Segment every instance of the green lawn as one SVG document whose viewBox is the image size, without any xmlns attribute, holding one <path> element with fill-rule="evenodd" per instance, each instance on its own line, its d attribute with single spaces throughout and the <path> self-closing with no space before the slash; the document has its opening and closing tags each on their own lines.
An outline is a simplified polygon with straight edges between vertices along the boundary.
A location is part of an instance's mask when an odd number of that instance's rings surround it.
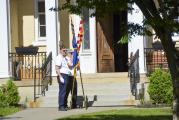
<svg viewBox="0 0 179 120">
<path fill-rule="evenodd" d="M 169 108 L 133 108 L 129 109 L 115 110 L 99 112 L 87 114 L 79 115 L 75 115 L 59 119 L 57 120 L 172 120 L 172 110 Z"/>
<path fill-rule="evenodd" d="M 10 107 L 6 108 L 0 108 L 0 117 L 6 116 L 14 113 L 20 111 L 20 108 L 14 107 Z"/>
</svg>

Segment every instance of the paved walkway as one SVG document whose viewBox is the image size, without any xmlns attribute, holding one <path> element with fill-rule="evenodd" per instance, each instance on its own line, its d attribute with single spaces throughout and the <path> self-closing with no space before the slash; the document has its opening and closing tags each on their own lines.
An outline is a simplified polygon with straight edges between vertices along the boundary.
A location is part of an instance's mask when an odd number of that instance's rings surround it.
<svg viewBox="0 0 179 120">
<path fill-rule="evenodd" d="M 29 108 L 25 110 L 23 110 L 19 112 L 9 116 L 2 118 L 0 118 L 0 120 L 53 120 L 67 116 L 72 115 L 88 113 L 102 111 L 106 110 L 123 109 L 128 107 L 118 106 L 114 106 L 112 107 L 89 107 L 87 110 L 83 109 L 74 109 L 66 111 L 58 111 L 57 108 Z"/>
</svg>

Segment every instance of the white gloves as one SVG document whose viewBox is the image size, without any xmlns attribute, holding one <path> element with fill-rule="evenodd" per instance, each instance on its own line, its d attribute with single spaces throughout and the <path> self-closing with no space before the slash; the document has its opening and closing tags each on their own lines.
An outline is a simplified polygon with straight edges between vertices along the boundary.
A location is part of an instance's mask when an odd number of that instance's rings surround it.
<svg viewBox="0 0 179 120">
<path fill-rule="evenodd" d="M 64 79 L 61 75 L 60 77 L 60 82 L 63 83 L 64 83 Z"/>
</svg>

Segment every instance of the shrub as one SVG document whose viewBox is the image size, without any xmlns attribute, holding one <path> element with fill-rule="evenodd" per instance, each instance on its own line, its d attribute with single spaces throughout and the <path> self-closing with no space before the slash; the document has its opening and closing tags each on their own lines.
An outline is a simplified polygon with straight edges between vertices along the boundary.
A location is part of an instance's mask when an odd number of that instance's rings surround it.
<svg viewBox="0 0 179 120">
<path fill-rule="evenodd" d="M 9 106 L 7 100 L 6 95 L 6 91 L 5 86 L 1 86 L 0 89 L 0 107 L 5 107 Z"/>
<path fill-rule="evenodd" d="M 7 83 L 7 100 L 10 106 L 12 106 L 17 105 L 20 100 L 20 96 L 19 95 L 17 86 L 11 81 L 13 80 L 9 80 Z"/>
<path fill-rule="evenodd" d="M 13 80 L 9 80 L 6 84 L 7 85 L 3 85 L 0 89 L 0 107 L 4 107 L 13 106 L 17 105 L 20 100 L 20 96 L 19 95 L 17 86 L 11 81 Z"/>
<path fill-rule="evenodd" d="M 150 99 L 154 102 L 152 103 L 159 104 L 170 104 L 171 106 L 173 98 L 173 93 L 172 80 L 171 76 L 169 72 L 166 72 L 160 69 L 158 69 L 154 71 L 149 78 L 150 83 L 149 85 L 148 92 L 150 96 Z"/>
</svg>

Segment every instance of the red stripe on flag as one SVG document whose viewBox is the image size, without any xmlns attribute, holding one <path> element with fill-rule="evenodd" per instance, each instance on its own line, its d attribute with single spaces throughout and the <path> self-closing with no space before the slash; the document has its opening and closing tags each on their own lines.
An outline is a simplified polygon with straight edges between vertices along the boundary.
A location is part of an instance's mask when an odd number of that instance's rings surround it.
<svg viewBox="0 0 179 120">
<path fill-rule="evenodd" d="M 79 31 L 82 31 L 82 27 L 81 28 L 80 26 Z"/>
<path fill-rule="evenodd" d="M 80 24 L 83 24 L 85 22 L 82 20 L 81 19 Z"/>
</svg>

